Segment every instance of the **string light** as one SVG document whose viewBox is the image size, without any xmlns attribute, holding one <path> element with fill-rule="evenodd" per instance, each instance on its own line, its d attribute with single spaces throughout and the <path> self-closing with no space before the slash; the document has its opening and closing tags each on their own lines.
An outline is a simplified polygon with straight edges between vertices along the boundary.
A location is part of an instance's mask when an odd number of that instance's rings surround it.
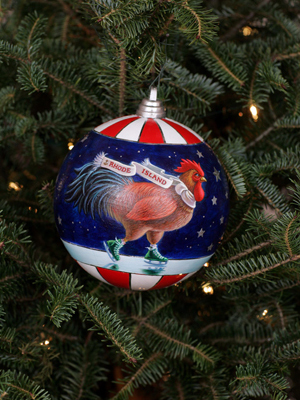
<svg viewBox="0 0 300 400">
<path fill-rule="evenodd" d="M 9 182 L 8 186 L 8 190 L 12 190 L 19 191 L 22 189 L 22 186 L 18 185 L 20 184 L 16 182 Z"/>
<path fill-rule="evenodd" d="M 38 211 L 38 210 L 36 207 L 34 210 L 30 205 L 28 208 L 29 211 L 33 211 L 33 209 L 35 213 L 39 212 Z"/>
<path fill-rule="evenodd" d="M 211 287 L 210 284 L 207 284 L 203 286 L 203 292 L 206 294 L 211 294 L 211 296 L 214 292 L 212 285 Z"/>
<path fill-rule="evenodd" d="M 271 321 L 271 314 L 270 316 L 269 311 L 268 309 L 264 309 L 258 316 L 257 314 L 257 318 L 262 321 L 267 322 L 267 323 Z"/>
<path fill-rule="evenodd" d="M 259 120 L 258 119 L 258 111 L 256 106 L 255 105 L 251 105 L 250 107 L 250 111 L 252 115 L 252 117 L 254 120 L 255 121 Z"/>
<path fill-rule="evenodd" d="M 71 150 L 73 149 L 74 145 L 74 139 L 69 139 L 68 145 L 68 149 Z"/>
<path fill-rule="evenodd" d="M 205 264 L 204 262 L 204 267 L 209 267 L 209 263 L 207 261 Z"/>
<path fill-rule="evenodd" d="M 243 34 L 245 36 L 250 36 L 252 32 L 252 28 L 248 26 L 246 26 L 242 28 Z"/>
<path fill-rule="evenodd" d="M 48 340 L 43 341 L 45 342 L 40 342 L 40 345 L 43 346 L 45 345 L 46 346 L 50 344 L 50 341 Z M 50 349 L 50 347 L 47 348 Z"/>
<path fill-rule="evenodd" d="M 243 116 L 243 113 L 241 112 L 240 111 L 238 115 L 241 117 Z"/>
</svg>

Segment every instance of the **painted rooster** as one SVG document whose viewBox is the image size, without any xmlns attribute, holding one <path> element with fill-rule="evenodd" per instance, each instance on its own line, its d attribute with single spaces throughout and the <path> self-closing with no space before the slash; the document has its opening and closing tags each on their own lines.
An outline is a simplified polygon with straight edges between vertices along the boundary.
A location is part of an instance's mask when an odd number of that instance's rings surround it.
<svg viewBox="0 0 300 400">
<path fill-rule="evenodd" d="M 156 244 L 162 239 L 164 232 L 176 230 L 186 225 L 192 218 L 196 202 L 202 201 L 205 195 L 201 184 L 206 181 L 203 170 L 199 164 L 194 161 L 181 159 L 181 166 L 173 170 L 180 174 L 169 188 L 161 187 L 154 183 L 148 182 L 135 182 L 132 178 L 119 175 L 115 172 L 101 167 L 93 162 L 86 164 L 76 171 L 78 175 L 69 186 L 66 195 L 66 201 L 71 202 L 86 214 L 91 214 L 94 219 L 96 214 L 109 216 L 122 224 L 125 230 L 125 237 L 104 242 L 105 247 L 112 260 L 117 262 L 120 258 L 119 251 L 127 241 L 134 241 L 145 235 L 150 244 L 145 258 L 145 262 L 163 264 L 167 263 L 168 259 L 160 254 Z"/>
</svg>

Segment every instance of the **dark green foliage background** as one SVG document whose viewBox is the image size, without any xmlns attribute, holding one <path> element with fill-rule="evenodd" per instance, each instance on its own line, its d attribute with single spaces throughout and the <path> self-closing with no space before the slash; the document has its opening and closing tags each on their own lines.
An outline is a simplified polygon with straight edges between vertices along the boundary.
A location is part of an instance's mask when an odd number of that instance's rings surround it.
<svg viewBox="0 0 300 400">
<path fill-rule="evenodd" d="M 145 399 L 180 400 L 299 399 L 300 319 L 299 289 L 300 257 L 299 177 L 300 155 L 299 131 L 300 125 L 300 5 L 293 1 L 237 1 L 131 0 L 92 0 L 82 1 L 54 0 L 20 1 L 7 0 L 0 3 L 0 210 L 0 253 L 0 396 L 5 399 Z M 74 143 L 95 126 L 120 115 L 134 113 L 141 99 L 148 96 L 152 83 L 158 86 L 159 96 L 165 103 L 168 116 L 190 127 L 204 137 L 221 161 L 229 180 L 231 212 L 227 231 L 208 268 L 204 268 L 190 280 L 168 289 L 146 293 L 133 292 L 104 285 L 81 270 L 65 251 L 54 226 L 52 204 L 54 183 L 70 143 Z M 249 110 L 253 104 L 258 108 L 258 118 L 255 122 Z M 203 286 L 212 286 L 214 294 L 206 294 Z M 251 27 L 249 36 L 243 34 L 243 27 Z"/>
</svg>

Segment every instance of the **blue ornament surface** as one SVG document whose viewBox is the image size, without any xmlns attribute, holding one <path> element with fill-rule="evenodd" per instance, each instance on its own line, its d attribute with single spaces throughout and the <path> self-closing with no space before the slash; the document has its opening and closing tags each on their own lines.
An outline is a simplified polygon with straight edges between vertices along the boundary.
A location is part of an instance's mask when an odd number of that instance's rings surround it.
<svg viewBox="0 0 300 400">
<path fill-rule="evenodd" d="M 204 142 L 199 140 L 195 144 L 144 143 L 112 137 L 92 130 L 87 136 L 77 143 L 67 156 L 62 166 L 57 180 L 54 201 L 55 218 L 60 237 L 69 252 L 82 266 L 87 265 L 111 270 L 143 275 L 187 275 L 195 272 L 213 255 L 224 233 L 229 213 L 229 190 L 224 170 L 210 147 Z M 103 201 L 113 198 L 109 190 L 117 191 L 116 186 L 109 186 L 114 181 L 130 179 L 133 183 L 144 182 L 156 189 L 157 183 L 174 180 L 170 187 L 161 189 L 166 191 L 174 189 L 176 181 L 182 174 L 175 171 L 189 162 L 202 168 L 205 178 L 201 185 L 205 195 L 201 201 L 194 201 L 195 207 L 191 209 L 192 219 L 179 228 L 171 229 L 172 212 L 168 217 L 168 228 L 156 245 L 161 259 L 144 259 L 150 245 L 146 233 L 134 240 L 129 240 L 121 246 L 117 253 L 119 259 L 115 259 L 113 252 L 115 244 L 126 237 L 126 230 L 118 218 L 107 211 L 108 204 L 104 205 Z M 87 192 L 87 182 L 96 172 L 105 174 L 106 188 Z M 148 172 L 131 174 L 129 178 L 125 176 L 135 164 L 139 166 L 149 166 Z M 136 223 L 141 227 L 149 218 L 143 215 L 141 210 L 139 214 L 134 214 L 133 219 L 143 218 Z M 169 205 L 163 204 L 164 198 L 160 198 L 159 203 L 151 205 L 152 209 L 168 209 Z M 176 208 L 177 195 L 173 194 L 172 207 Z M 98 212 L 96 205 L 102 194 L 103 200 Z M 103 163 L 104 159 L 113 166 L 108 170 Z M 109 249 L 107 243 L 113 243 Z M 131 216 L 135 211 L 127 213 Z M 89 175 L 83 172 L 89 170 Z M 90 195 L 90 200 L 84 197 Z"/>
</svg>

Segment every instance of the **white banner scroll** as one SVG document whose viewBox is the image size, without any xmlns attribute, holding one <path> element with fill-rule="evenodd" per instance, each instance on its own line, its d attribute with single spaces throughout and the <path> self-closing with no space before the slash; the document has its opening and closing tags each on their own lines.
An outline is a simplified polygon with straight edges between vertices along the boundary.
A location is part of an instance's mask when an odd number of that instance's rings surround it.
<svg viewBox="0 0 300 400">
<path fill-rule="evenodd" d="M 135 166 L 136 166 L 136 173 L 142 177 L 158 185 L 159 186 L 167 189 L 168 188 L 172 185 L 173 181 L 173 180 L 167 178 L 155 171 L 151 170 L 151 169 L 146 167 L 146 166 L 136 162 L 132 162 L 131 164 Z"/>
<path fill-rule="evenodd" d="M 167 189 L 173 184 L 174 178 L 176 181 L 176 177 L 167 176 L 162 169 L 151 164 L 147 158 L 142 164 L 137 162 L 133 162 L 129 165 L 123 164 L 118 161 L 109 158 L 104 155 L 104 153 L 100 153 L 94 160 L 95 165 L 99 165 L 103 168 L 111 170 L 123 176 L 133 176 L 136 174 L 158 185 L 159 186 Z"/>
<path fill-rule="evenodd" d="M 136 167 L 132 165 L 127 165 L 111 159 L 105 156 L 104 155 L 101 165 L 101 167 L 114 171 L 119 174 L 125 176 L 132 176 L 136 174 Z"/>
</svg>

